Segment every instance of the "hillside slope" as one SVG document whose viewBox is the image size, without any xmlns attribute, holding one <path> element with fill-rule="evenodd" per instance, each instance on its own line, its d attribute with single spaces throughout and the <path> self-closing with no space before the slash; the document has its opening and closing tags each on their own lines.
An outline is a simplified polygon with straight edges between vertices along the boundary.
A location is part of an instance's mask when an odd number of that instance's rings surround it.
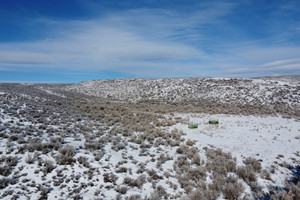
<svg viewBox="0 0 300 200">
<path fill-rule="evenodd" d="M 231 78 L 223 79 L 179 78 L 157 79 L 128 79 L 100 80 L 88 81 L 68 86 L 64 89 L 75 92 L 98 97 L 136 102 L 139 101 L 149 101 L 153 100 L 168 103 L 190 103 L 194 105 L 204 106 L 208 104 L 212 106 L 221 104 L 230 106 L 246 108 L 248 106 L 256 108 L 264 108 L 275 111 L 279 113 L 288 113 L 297 114 L 300 109 L 300 82 L 296 75 L 295 77 L 289 77 L 242 79 Z"/>
</svg>

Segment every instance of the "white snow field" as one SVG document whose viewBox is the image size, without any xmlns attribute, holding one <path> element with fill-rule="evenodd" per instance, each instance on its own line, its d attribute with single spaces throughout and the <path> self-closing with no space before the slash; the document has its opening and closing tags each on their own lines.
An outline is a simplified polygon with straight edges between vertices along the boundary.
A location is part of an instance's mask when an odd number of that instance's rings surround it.
<svg viewBox="0 0 300 200">
<path fill-rule="evenodd" d="M 139 199 L 153 200 L 160 199 L 204 200 L 243 199 L 300 199 L 299 175 L 300 171 L 300 122 L 298 80 L 282 77 L 266 79 L 168 79 L 150 80 L 134 79 L 94 81 L 71 85 L 23 84 L 0 84 L 0 199 L 126 199 L 130 200 Z M 160 101 L 142 101 L 150 98 L 147 94 Z M 211 119 L 217 119 L 219 124 L 208 124 Z M 245 105 L 231 113 L 235 105 Z M 198 128 L 193 129 L 187 128 L 191 124 L 197 124 Z M 211 110 L 219 109 L 219 114 L 211 114 Z M 229 106 L 223 109 L 222 104 L 226 104 L 229 97 Z M 127 92 L 120 93 L 123 86 Z M 156 92 L 148 94 L 149 88 Z M 195 87 L 191 85 L 196 83 L 202 85 Z M 188 100 L 196 96 L 192 101 Z"/>
<path fill-rule="evenodd" d="M 198 125 L 198 129 L 189 129 L 186 124 L 177 124 L 171 127 L 182 130 L 185 134 L 184 138 L 196 141 L 195 146 L 211 146 L 225 150 L 223 151 L 231 152 L 233 156 L 237 158 L 238 164 L 243 164 L 245 157 L 253 157 L 260 160 L 263 168 L 268 168 L 276 162 L 285 162 L 289 164 L 299 164 L 299 157 L 296 152 L 300 153 L 300 121 L 293 119 L 286 119 L 281 117 L 259 116 L 226 115 L 191 114 L 179 114 L 180 117 Z M 272 177 L 274 183 L 279 186 L 283 186 L 284 180 L 291 175 L 291 172 L 285 168 L 279 166 L 277 172 Z M 211 119 L 219 119 L 219 125 L 214 125 L 207 123 Z M 268 182 L 263 185 L 270 184 Z"/>
<path fill-rule="evenodd" d="M 262 105 L 274 108 L 278 102 L 279 103 L 293 108 L 300 109 L 300 80 L 292 77 L 278 78 L 279 79 L 265 78 L 250 79 L 214 78 L 207 79 L 199 78 L 180 78 L 158 79 L 128 79 L 100 80 L 88 81 L 66 87 L 67 90 L 75 91 L 93 96 L 123 100 L 133 101 L 142 100 L 162 100 L 168 102 L 178 102 L 186 100 L 190 101 L 192 100 L 197 101 L 207 99 L 221 103 L 226 104 L 230 103 L 235 104 Z"/>
</svg>

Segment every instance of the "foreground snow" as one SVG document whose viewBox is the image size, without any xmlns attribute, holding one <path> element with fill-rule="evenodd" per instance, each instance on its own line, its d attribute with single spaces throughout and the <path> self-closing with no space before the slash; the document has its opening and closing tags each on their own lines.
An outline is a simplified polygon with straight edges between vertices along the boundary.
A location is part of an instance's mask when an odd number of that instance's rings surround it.
<svg viewBox="0 0 300 200">
<path fill-rule="evenodd" d="M 200 147 L 209 146 L 220 148 L 233 154 L 237 159 L 239 165 L 243 164 L 245 157 L 253 157 L 261 161 L 263 168 L 270 169 L 270 165 L 277 165 L 273 162 L 281 163 L 285 162 L 292 165 L 299 164 L 300 140 L 300 121 L 293 119 L 286 119 L 281 117 L 259 116 L 226 115 L 192 114 L 177 114 L 182 118 L 187 120 L 191 123 L 199 124 L 198 129 L 189 129 L 187 124 L 177 124 L 172 127 L 182 130 L 186 134 L 184 138 L 196 141 L 196 146 Z M 277 166 L 278 171 L 274 174 L 272 176 L 275 185 L 283 186 L 284 180 L 291 175 L 292 172 L 283 167 Z M 211 119 L 218 119 L 220 123 L 219 125 L 212 125 L 207 122 Z"/>
<path fill-rule="evenodd" d="M 17 156 L 21 159 L 17 166 L 19 174 L 23 174 L 20 182 L 15 185 L 7 186 L 14 191 L 14 195 L 22 191 L 26 182 L 31 181 L 36 185 L 32 188 L 27 186 L 30 195 L 20 196 L 20 199 L 26 199 L 30 196 L 31 199 L 38 199 L 38 189 L 39 185 L 48 185 L 51 190 L 48 195 L 48 199 L 57 199 L 64 196 L 69 192 L 71 188 L 83 187 L 80 193 L 83 199 L 95 199 L 95 195 L 105 199 L 114 199 L 119 194 L 115 190 L 115 186 L 119 187 L 124 186 L 125 177 L 135 179 L 144 175 L 145 179 L 150 177 L 145 171 L 155 169 L 160 176 L 167 172 L 174 176 L 155 181 L 157 185 L 161 185 L 169 194 L 184 193 L 177 181 L 173 169 L 174 162 L 178 156 L 176 152 L 177 147 L 168 147 L 166 146 L 152 147 L 148 150 L 151 154 L 141 155 L 141 146 L 128 141 L 126 149 L 118 151 L 112 149 L 113 145 L 108 142 L 102 150 L 106 153 L 100 162 L 96 162 L 92 152 L 80 148 L 84 145 L 84 138 L 80 141 L 75 141 L 74 138 L 66 137 L 65 140 L 69 144 L 75 146 L 78 150 L 75 157 L 85 156 L 89 163 L 89 167 L 94 169 L 94 172 L 89 172 L 89 169 L 77 163 L 71 166 L 57 165 L 52 172 L 45 175 L 44 176 L 37 163 L 29 164 L 25 162 L 27 156 L 33 154 L 28 152 L 23 155 L 14 153 L 8 154 Z M 204 147 L 219 148 L 232 153 L 233 156 L 237 158 L 238 165 L 242 165 L 245 158 L 250 156 L 260 160 L 264 169 L 270 169 L 270 165 L 275 165 L 276 169 L 275 173 L 271 175 L 272 181 L 265 180 L 259 177 L 258 182 L 263 188 L 267 193 L 267 187 L 271 185 L 283 187 L 284 180 L 291 176 L 291 172 L 287 168 L 277 165 L 284 162 L 292 165 L 299 164 L 299 150 L 300 122 L 293 119 L 286 119 L 279 117 L 240 116 L 226 115 L 190 114 L 177 114 L 173 117 L 182 117 L 186 123 L 179 123 L 165 129 L 170 132 L 175 129 L 183 132 L 185 141 L 192 140 L 196 142 L 194 146 L 199 149 L 201 159 L 206 159 Z M 143 198 L 149 197 L 154 190 L 153 183 L 146 181 L 141 188 L 134 187 L 130 188 L 126 187 L 126 195 L 139 195 Z M 161 165 L 162 169 L 158 169 L 152 158 L 158 158 L 161 154 L 165 154 L 173 158 Z M 118 177 L 115 183 L 105 182 L 102 175 L 111 173 L 116 174 Z M 59 177 L 70 179 L 63 187 L 55 185 L 54 177 L 60 181 Z M 1 138 L 0 152 L 8 155 L 5 143 L 7 140 Z M 51 160 L 56 163 L 50 153 L 38 156 L 44 160 Z M 208 124 L 208 119 L 219 119 L 220 125 L 212 125 Z M 199 125 L 198 129 L 188 129 L 188 123 L 196 123 Z M 1 119 L 3 123 L 12 120 L 17 120 L 6 115 Z M 144 173 L 138 172 L 139 168 L 139 164 L 145 165 Z M 169 182 L 177 185 L 176 189 L 172 188 Z M 246 187 L 245 194 L 250 193 L 250 189 Z M 13 195 L 8 195 L 5 199 L 11 199 Z M 120 167 L 126 170 L 120 174 Z M 93 173 L 93 177 L 89 177 L 88 173 Z M 57 173 L 61 170 L 61 176 Z M 123 137 L 121 140 L 126 141 Z M 1 191 L 0 195 L 4 195 Z"/>
<path fill-rule="evenodd" d="M 170 105 L 152 102 L 136 103 L 107 99 L 92 98 L 68 92 L 64 93 L 55 86 L 49 86 L 0 85 L 0 199 L 148 199 L 176 199 L 197 197 L 197 193 L 203 195 L 208 199 L 225 199 L 225 189 L 240 188 L 232 199 L 254 199 L 260 197 L 267 197 L 270 192 L 284 193 L 285 180 L 292 180 L 298 174 L 292 174 L 292 169 L 300 169 L 300 121 L 294 118 L 284 118 L 279 115 L 237 115 L 190 113 L 195 107 L 190 107 L 185 113 L 181 105 Z M 211 119 L 219 119 L 219 125 L 211 125 L 207 122 Z M 198 124 L 198 129 L 189 129 L 188 124 Z M 293 102 L 299 102 L 298 96 L 291 96 Z M 221 80 L 210 79 L 210 83 Z M 169 80 L 159 80 L 165 83 Z"/>
</svg>

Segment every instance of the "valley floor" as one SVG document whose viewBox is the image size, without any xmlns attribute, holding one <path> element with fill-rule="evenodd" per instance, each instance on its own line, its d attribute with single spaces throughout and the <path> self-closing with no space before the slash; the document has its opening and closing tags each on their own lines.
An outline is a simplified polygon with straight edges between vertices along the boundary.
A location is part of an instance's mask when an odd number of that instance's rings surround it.
<svg viewBox="0 0 300 200">
<path fill-rule="evenodd" d="M 150 199 L 300 199 L 300 185 L 299 181 L 300 163 L 300 121 L 294 118 L 284 118 L 279 115 L 255 115 L 209 114 L 186 111 L 175 112 L 176 104 L 171 109 L 168 105 L 143 102 L 136 103 L 90 97 L 71 92 L 54 90 L 46 91 L 35 85 L 13 84 L 0 84 L 0 199 Z M 207 123 L 211 119 L 217 119 L 220 124 L 214 125 Z M 189 129 L 188 124 L 197 124 L 199 128 Z"/>
</svg>

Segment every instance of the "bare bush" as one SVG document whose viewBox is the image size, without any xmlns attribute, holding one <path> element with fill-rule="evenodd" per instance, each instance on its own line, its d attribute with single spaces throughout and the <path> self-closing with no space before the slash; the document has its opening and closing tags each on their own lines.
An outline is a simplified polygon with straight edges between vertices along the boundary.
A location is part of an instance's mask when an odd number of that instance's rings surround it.
<svg viewBox="0 0 300 200">
<path fill-rule="evenodd" d="M 162 166 L 160 165 L 162 164 L 169 160 L 173 160 L 172 159 L 169 155 L 164 154 L 160 154 L 159 159 L 158 157 L 156 166 L 158 167 Z"/>
<path fill-rule="evenodd" d="M 46 160 L 44 163 L 43 172 L 46 174 L 52 172 L 52 171 L 55 167 L 53 161 L 49 160 Z"/>
<path fill-rule="evenodd" d="M 117 180 L 119 177 L 115 175 L 115 174 L 111 172 L 112 173 L 105 173 L 103 174 L 103 178 L 104 182 L 109 182 L 115 184 Z"/>
<path fill-rule="evenodd" d="M 5 166 L 0 166 L 0 175 L 5 176 L 9 176 L 10 175 L 12 171 L 12 167 L 11 167 L 7 165 L 3 165 Z"/>
<path fill-rule="evenodd" d="M 85 149 L 87 150 L 91 150 L 89 151 L 93 150 L 93 151 L 101 149 L 102 145 L 102 144 L 96 141 L 91 141 L 87 142 L 86 140 L 85 145 Z"/>
<path fill-rule="evenodd" d="M 258 183 L 257 181 L 251 181 L 253 182 L 249 182 L 251 183 L 249 184 L 253 193 L 253 196 L 257 199 L 261 197 L 262 195 L 262 188 Z"/>
<path fill-rule="evenodd" d="M 59 149 L 59 153 L 60 153 L 65 156 L 70 157 L 74 156 L 75 154 L 75 149 L 74 147 L 70 145 L 66 145 L 65 147 Z"/>
<path fill-rule="evenodd" d="M 29 153 L 25 159 L 25 162 L 29 164 L 30 164 L 34 163 L 35 159 L 33 155 L 30 154 Z"/>
<path fill-rule="evenodd" d="M 5 158 L 5 162 L 8 166 L 12 167 L 17 165 L 18 161 L 18 157 L 16 156 L 9 156 Z"/>
<path fill-rule="evenodd" d="M 198 153 L 194 154 L 194 155 L 192 159 L 191 164 L 195 164 L 199 166 L 201 165 L 200 155 Z"/>
<path fill-rule="evenodd" d="M 221 195 L 220 194 L 218 191 L 214 190 L 205 190 L 204 192 L 204 196 L 206 200 L 214 200 L 219 199 L 217 198 Z"/>
<path fill-rule="evenodd" d="M 204 198 L 203 191 L 199 189 L 194 190 L 196 191 L 190 192 L 192 193 L 188 195 L 188 199 L 193 200 L 205 199 Z"/>
<path fill-rule="evenodd" d="M 101 159 L 105 154 L 105 150 L 103 148 L 102 150 L 96 151 L 92 154 L 94 155 L 96 161 L 100 161 Z"/>
<path fill-rule="evenodd" d="M 116 172 L 119 173 L 127 173 L 128 169 L 125 167 L 120 167 L 116 169 Z"/>
<path fill-rule="evenodd" d="M 254 158 L 253 157 L 249 157 L 245 159 L 245 164 L 247 165 L 251 165 L 253 168 L 255 172 L 260 173 L 262 168 L 260 162 Z"/>
<path fill-rule="evenodd" d="M 176 153 L 181 154 L 185 154 L 188 149 L 188 147 L 184 145 L 181 145 L 177 148 Z"/>
<path fill-rule="evenodd" d="M 246 165 L 248 166 L 242 166 L 237 168 L 237 175 L 241 178 L 245 180 L 249 185 L 250 183 L 251 182 L 255 182 L 256 180 L 256 176 L 255 172 L 252 167 L 253 166 Z"/>
<path fill-rule="evenodd" d="M 79 156 L 77 159 L 77 161 L 85 167 L 88 168 L 90 167 L 89 163 L 86 157 L 84 156 Z"/>
<path fill-rule="evenodd" d="M 129 200 L 141 200 L 142 199 L 141 196 L 142 195 L 136 194 L 129 196 Z"/>
<path fill-rule="evenodd" d="M 186 145 L 191 146 L 192 146 L 196 143 L 195 142 L 189 139 L 186 141 Z"/>
<path fill-rule="evenodd" d="M 237 179 L 235 177 L 231 176 L 230 175 L 227 179 L 226 177 L 226 184 L 224 186 L 223 190 L 223 194 L 226 199 L 233 200 L 238 199 L 240 195 L 244 190 L 244 189 L 241 183 L 238 183 Z"/>
<path fill-rule="evenodd" d="M 7 186 L 12 184 L 16 184 L 17 181 L 11 178 L 1 178 L 0 181 L 0 189 L 3 189 L 7 187 Z"/>
<path fill-rule="evenodd" d="M 239 195 L 239 191 L 240 192 L 238 188 L 232 183 L 228 183 L 224 188 L 224 196 L 226 199 L 233 200 L 238 199 Z"/>
<path fill-rule="evenodd" d="M 154 180 L 163 179 L 163 177 L 159 175 L 158 175 L 157 171 L 153 169 L 149 170 L 148 169 L 146 170 L 150 177 Z"/>
<path fill-rule="evenodd" d="M 70 165 L 74 163 L 75 161 L 76 160 L 72 157 L 75 155 L 75 148 L 73 146 L 67 145 L 63 148 L 60 148 L 59 150 L 60 154 L 56 156 L 56 162 L 59 164 L 66 165 Z"/>
<path fill-rule="evenodd" d="M 181 174 L 187 171 L 190 167 L 190 163 L 186 157 L 185 156 L 181 156 L 179 157 L 178 157 L 176 161 L 173 164 L 173 168 L 176 172 L 177 174 Z"/>
<path fill-rule="evenodd" d="M 120 186 L 116 188 L 116 192 L 120 193 L 121 194 L 126 194 L 128 190 L 129 189 L 125 186 Z"/>
<path fill-rule="evenodd" d="M 0 175 L 4 176 L 8 176 L 12 173 L 13 167 L 17 165 L 18 161 L 18 157 L 16 156 L 2 156 L 0 159 L 0 163 L 3 165 L 0 165 Z"/>
</svg>

